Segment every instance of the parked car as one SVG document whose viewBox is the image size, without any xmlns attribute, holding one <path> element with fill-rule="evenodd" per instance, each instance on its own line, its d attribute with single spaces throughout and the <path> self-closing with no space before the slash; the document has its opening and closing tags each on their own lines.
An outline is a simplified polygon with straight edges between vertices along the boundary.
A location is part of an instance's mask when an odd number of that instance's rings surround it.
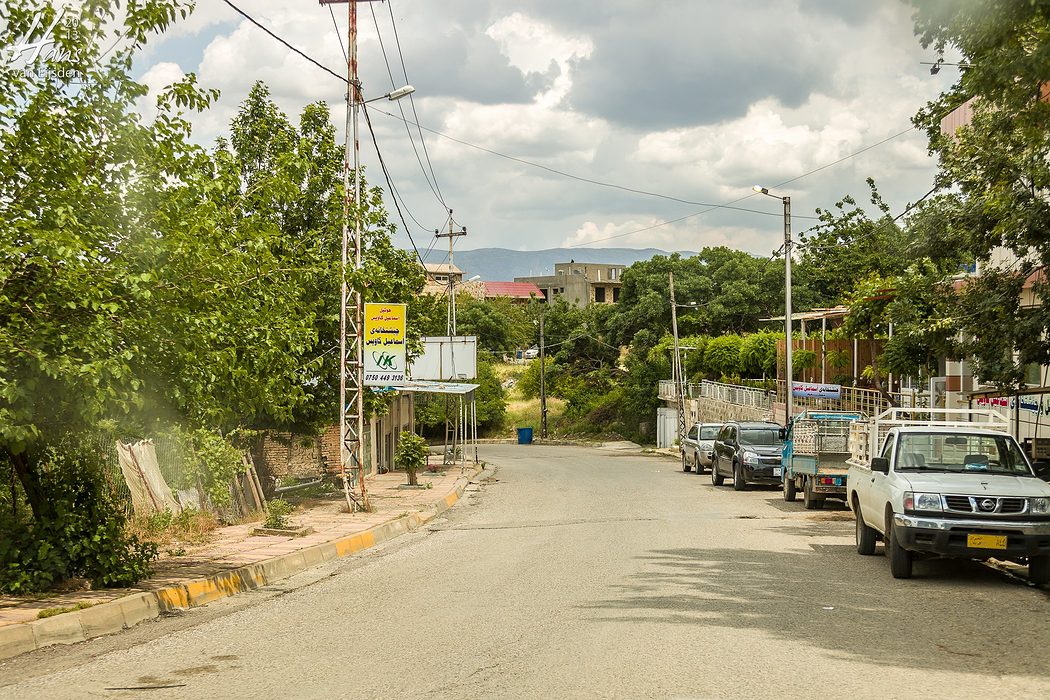
<svg viewBox="0 0 1050 700">
<path fill-rule="evenodd" d="M 539 347 L 534 345 L 526 350 L 524 353 L 524 359 L 534 359 L 539 357 L 540 352 Z"/>
<path fill-rule="evenodd" d="M 721 486 L 726 477 L 732 478 L 734 490 L 744 490 L 749 483 L 781 486 L 782 474 L 781 460 L 785 430 L 778 424 L 771 422 L 729 422 L 722 426 L 714 443 L 714 456 L 711 476 L 712 484 Z"/>
<path fill-rule="evenodd" d="M 685 456 L 683 467 L 684 472 L 693 469 L 699 474 L 706 468 L 710 468 L 712 463 L 714 451 L 714 442 L 723 424 L 717 423 L 696 423 L 689 430 L 683 444 L 683 449 Z"/>
</svg>

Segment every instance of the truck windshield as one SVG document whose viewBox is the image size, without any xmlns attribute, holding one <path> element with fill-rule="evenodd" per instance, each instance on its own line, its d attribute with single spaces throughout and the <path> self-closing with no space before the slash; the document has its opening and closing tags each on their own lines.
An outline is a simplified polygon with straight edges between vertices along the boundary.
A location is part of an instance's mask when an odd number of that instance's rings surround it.
<svg viewBox="0 0 1050 700">
<path fill-rule="evenodd" d="M 1015 441 L 1009 436 L 976 435 L 937 433 L 905 433 L 900 436 L 897 455 L 897 471 L 979 472 L 1018 475 L 1032 475 L 1032 471 Z"/>
<path fill-rule="evenodd" d="M 744 445 L 761 446 L 778 446 L 782 444 L 779 429 L 740 429 L 739 442 Z"/>
<path fill-rule="evenodd" d="M 721 427 L 717 426 L 709 426 L 707 427 L 702 427 L 700 432 L 699 439 L 702 440 L 715 440 Z"/>
</svg>

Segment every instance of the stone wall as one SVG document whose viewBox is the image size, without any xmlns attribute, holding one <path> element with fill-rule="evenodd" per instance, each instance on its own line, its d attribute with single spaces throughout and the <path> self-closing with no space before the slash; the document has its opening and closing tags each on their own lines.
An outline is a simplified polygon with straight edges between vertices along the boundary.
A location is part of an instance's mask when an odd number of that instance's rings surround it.
<svg viewBox="0 0 1050 700">
<path fill-rule="evenodd" d="M 770 410 L 728 403 L 707 398 L 689 400 L 687 409 L 695 422 L 710 423 L 723 423 L 729 421 L 764 421 L 770 419 Z"/>
</svg>

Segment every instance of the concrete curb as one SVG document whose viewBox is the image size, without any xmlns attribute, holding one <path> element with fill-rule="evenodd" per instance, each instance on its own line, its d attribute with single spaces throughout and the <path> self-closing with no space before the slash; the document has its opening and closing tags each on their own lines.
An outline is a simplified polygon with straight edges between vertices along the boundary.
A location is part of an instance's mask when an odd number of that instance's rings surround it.
<svg viewBox="0 0 1050 700">
<path fill-rule="evenodd" d="M 456 480 L 453 490 L 424 510 L 398 517 L 364 531 L 264 561 L 162 589 L 133 594 L 82 610 L 60 614 L 53 617 L 0 627 L 0 660 L 53 645 L 78 643 L 95 637 L 116 633 L 172 610 L 201 606 L 219 599 L 260 588 L 328 561 L 348 556 L 417 529 L 452 507 L 462 496 L 467 485 L 480 472 L 476 471 L 471 475 Z"/>
</svg>

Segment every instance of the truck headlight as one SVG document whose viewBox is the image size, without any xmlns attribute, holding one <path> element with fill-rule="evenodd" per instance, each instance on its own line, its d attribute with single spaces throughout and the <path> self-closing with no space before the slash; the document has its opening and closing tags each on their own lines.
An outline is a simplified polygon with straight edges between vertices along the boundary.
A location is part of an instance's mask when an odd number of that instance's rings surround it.
<svg viewBox="0 0 1050 700">
<path fill-rule="evenodd" d="M 1050 515 L 1050 498 L 1042 497 L 1031 498 L 1029 502 L 1030 512 L 1037 515 Z"/>
<path fill-rule="evenodd" d="M 943 511 L 942 499 L 940 494 L 931 493 L 909 492 L 904 492 L 904 506 L 905 510 L 918 511 Z"/>
<path fill-rule="evenodd" d="M 755 465 L 759 464 L 760 460 L 758 455 L 754 453 L 750 452 L 744 452 L 742 456 L 744 463 L 748 465 Z"/>
</svg>

